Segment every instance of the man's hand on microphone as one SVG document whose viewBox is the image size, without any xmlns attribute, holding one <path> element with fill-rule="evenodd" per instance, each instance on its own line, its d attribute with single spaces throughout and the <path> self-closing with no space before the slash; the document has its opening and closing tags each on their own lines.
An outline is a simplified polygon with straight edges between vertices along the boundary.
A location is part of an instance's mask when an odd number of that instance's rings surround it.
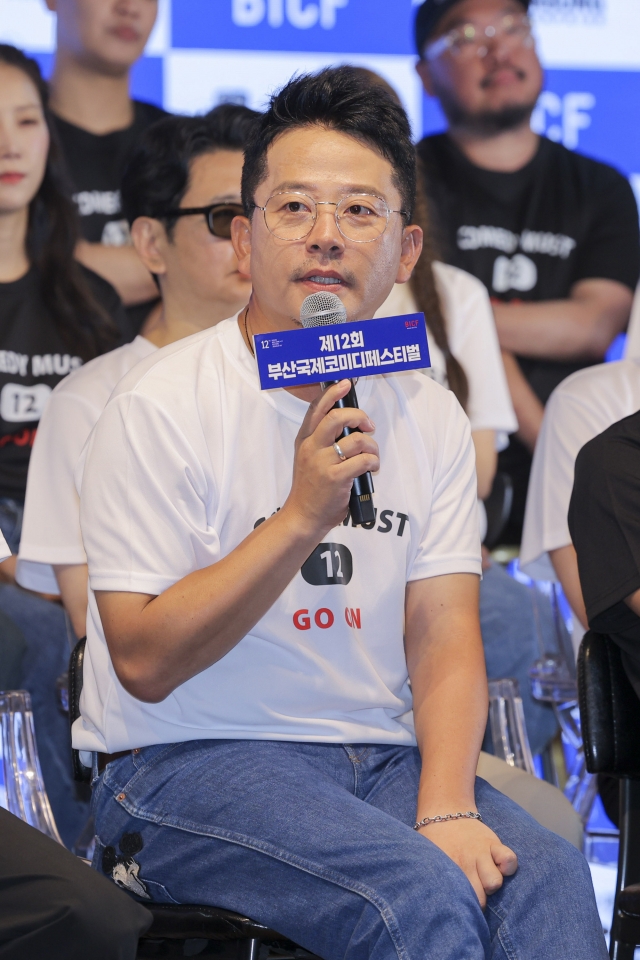
<svg viewBox="0 0 640 960">
<path fill-rule="evenodd" d="M 310 405 L 297 437 L 291 491 L 282 510 L 299 517 L 299 522 L 313 535 L 321 536 L 343 521 L 347 512 L 353 480 L 367 471 L 376 472 L 380 466 L 378 445 L 370 435 L 376 427 L 362 410 L 353 408 L 333 409 L 335 403 L 350 391 L 351 381 L 343 380 L 328 389 Z M 333 445 L 346 426 L 356 431 L 338 441 L 340 448 L 347 459 L 340 461 Z"/>
</svg>

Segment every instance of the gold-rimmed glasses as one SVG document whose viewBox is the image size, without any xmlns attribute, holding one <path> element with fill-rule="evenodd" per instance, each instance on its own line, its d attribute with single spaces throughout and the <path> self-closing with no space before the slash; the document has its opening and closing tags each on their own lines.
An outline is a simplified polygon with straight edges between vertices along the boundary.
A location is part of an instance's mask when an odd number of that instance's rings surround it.
<svg viewBox="0 0 640 960">
<path fill-rule="evenodd" d="M 340 202 L 317 201 L 305 194 L 293 191 L 274 193 L 263 206 L 254 203 L 255 208 L 263 211 L 266 226 L 272 235 L 281 240 L 292 241 L 305 239 L 311 232 L 317 219 L 318 207 L 324 205 L 335 207 L 335 221 L 340 234 L 346 239 L 354 242 L 365 243 L 377 240 L 386 230 L 391 214 L 409 215 L 404 210 L 391 210 L 383 198 L 373 195 L 364 194 L 345 197 Z"/>
</svg>

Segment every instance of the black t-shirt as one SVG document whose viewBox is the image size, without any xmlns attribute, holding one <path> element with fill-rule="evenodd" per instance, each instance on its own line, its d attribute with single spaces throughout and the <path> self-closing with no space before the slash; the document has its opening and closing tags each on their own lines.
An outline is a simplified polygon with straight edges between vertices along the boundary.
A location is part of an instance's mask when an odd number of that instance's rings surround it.
<svg viewBox="0 0 640 960">
<path fill-rule="evenodd" d="M 485 284 L 492 298 L 507 302 L 533 302 L 568 298 L 573 284 L 582 279 L 599 278 L 615 280 L 634 290 L 640 273 L 640 243 L 637 205 L 629 182 L 613 168 L 579 154 L 542 137 L 536 155 L 523 169 L 510 173 L 490 171 L 471 164 L 446 133 L 422 139 L 417 149 L 427 171 L 427 187 L 435 213 L 437 237 L 444 260 L 475 275 Z M 544 404 L 554 388 L 571 373 L 587 365 L 589 361 L 565 362 L 518 357 L 521 367 L 536 394 Z"/>
<path fill-rule="evenodd" d="M 61 336 L 41 293 L 36 271 L 32 268 L 19 280 L 9 283 L 0 283 L 0 497 L 9 497 L 19 501 L 24 500 L 28 464 L 38 422 L 51 391 L 62 378 L 81 364 L 82 360 L 71 352 Z M 111 285 L 91 271 L 81 268 L 95 298 L 111 316 L 120 330 L 126 325 L 120 299 Z"/>
<path fill-rule="evenodd" d="M 113 246 L 119 246 L 129 242 L 129 226 L 121 211 L 120 184 L 125 167 L 144 129 L 168 114 L 154 105 L 134 100 L 134 123 L 127 128 L 102 135 L 93 134 L 54 115 L 53 119 L 71 179 L 74 200 L 80 215 L 82 235 L 88 241 Z M 129 325 L 133 336 L 137 333 L 155 300 L 127 308 Z"/>
<path fill-rule="evenodd" d="M 536 154 L 526 166 L 512 173 L 490 171 L 471 164 L 446 133 L 425 138 L 417 146 L 426 171 L 437 244 L 442 258 L 480 278 L 494 299 L 506 302 L 532 302 L 568 298 L 573 284 L 582 279 L 601 278 L 616 280 L 634 290 L 640 270 L 640 243 L 637 206 L 629 182 L 613 168 L 583 156 L 542 137 Z M 520 543 L 531 463 L 530 451 L 513 437 L 508 448 L 499 455 L 499 469 L 511 475 L 514 493 L 511 515 L 503 536 L 506 543 Z M 568 362 L 517 357 L 524 374 L 540 400 L 545 404 L 552 390 L 571 373 L 588 365 L 590 361 Z"/>
<path fill-rule="evenodd" d="M 72 184 L 73 195 L 80 217 L 82 234 L 87 241 L 114 246 L 124 245 L 129 239 L 128 225 L 121 212 L 120 188 L 122 176 L 127 163 L 143 131 L 155 121 L 167 115 L 164 111 L 154 105 L 134 100 L 134 123 L 127 128 L 102 135 L 96 135 L 53 115 L 54 125 L 59 138 Z"/>
<path fill-rule="evenodd" d="M 569 527 L 578 558 L 579 573 L 589 624 L 596 631 L 610 635 L 622 649 L 624 666 L 636 692 L 640 695 L 640 619 L 623 600 L 640 588 L 640 413 L 636 413 L 613 425 L 582 448 L 576 460 L 574 485 L 569 511 Z"/>
</svg>

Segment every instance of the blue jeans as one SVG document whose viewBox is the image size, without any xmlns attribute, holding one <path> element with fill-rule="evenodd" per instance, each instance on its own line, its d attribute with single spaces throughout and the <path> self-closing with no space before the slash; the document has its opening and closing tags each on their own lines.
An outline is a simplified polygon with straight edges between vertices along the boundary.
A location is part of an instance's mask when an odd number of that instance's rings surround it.
<svg viewBox="0 0 640 960">
<path fill-rule="evenodd" d="M 531 591 L 506 573 L 499 564 L 492 563 L 490 569 L 484 572 L 480 590 L 480 621 L 488 678 L 492 680 L 509 677 L 518 679 L 531 749 L 534 754 L 541 752 L 558 729 L 557 721 L 550 705 L 535 700 L 532 696 L 528 671 L 532 664 L 541 654 Z M 543 650 L 552 650 L 556 648 L 555 631 L 551 606 L 541 594 L 536 599 Z M 490 737 L 486 736 L 483 749 L 493 753 Z"/>
<path fill-rule="evenodd" d="M 56 679 L 67 671 L 71 649 L 64 610 L 61 606 L 15 586 L 0 585 L 0 611 L 13 622 L 21 635 L 21 668 L 14 673 L 15 686 L 29 691 L 31 696 L 38 753 L 46 790 L 60 835 L 66 846 L 72 847 L 86 824 L 89 814 L 89 803 L 78 796 L 73 779 L 71 763 L 71 747 L 68 717 L 61 712 L 57 701 Z M 0 497 L 0 529 L 13 553 L 18 553 L 23 515 L 23 506 L 15 500 Z"/>
<path fill-rule="evenodd" d="M 519 869 L 490 900 L 484 913 L 465 874 L 436 846 L 413 830 L 420 766 L 418 750 L 409 747 L 300 743 L 281 741 L 208 741 L 148 747 L 112 762 L 93 785 L 97 840 L 93 865 L 139 896 L 162 902 L 204 903 L 238 911 L 276 930 L 325 960 L 606 960 L 607 954 L 586 860 L 573 846 L 538 825 L 529 815 L 482 780 L 476 780 L 476 801 L 486 823 L 519 855 Z"/>
<path fill-rule="evenodd" d="M 89 803 L 77 796 L 71 768 L 71 746 L 68 715 L 63 714 L 58 704 L 56 679 L 68 669 L 70 649 L 64 612 L 60 606 L 14 586 L 0 585 L 0 612 L 9 617 L 21 632 L 26 644 L 18 687 L 29 691 L 31 695 L 38 752 L 45 786 L 60 835 L 66 846 L 72 847 L 86 823 L 89 813 Z"/>
</svg>

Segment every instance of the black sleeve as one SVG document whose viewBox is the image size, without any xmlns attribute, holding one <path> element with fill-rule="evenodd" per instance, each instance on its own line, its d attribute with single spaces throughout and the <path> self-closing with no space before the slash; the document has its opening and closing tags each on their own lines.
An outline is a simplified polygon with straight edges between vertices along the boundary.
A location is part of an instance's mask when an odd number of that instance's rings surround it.
<svg viewBox="0 0 640 960">
<path fill-rule="evenodd" d="M 594 205 L 586 238 L 577 251 L 575 280 L 601 278 L 618 281 L 634 291 L 640 274 L 640 235 L 637 205 L 633 191 L 627 179 L 613 169 L 602 164 L 594 164 L 592 181 L 589 190 Z"/>
<path fill-rule="evenodd" d="M 77 960 L 90 957 L 111 960 L 135 955 L 139 937 L 149 928 L 153 916 L 144 907 L 63 847 L 0 807 L 0 952 L 7 957 L 41 957 Z"/>
<path fill-rule="evenodd" d="M 116 290 L 108 281 L 93 271 L 81 264 L 81 270 L 95 299 L 110 316 L 118 331 L 119 337 L 114 346 L 118 346 L 130 342 L 135 336 L 137 331 L 133 331 L 126 311 Z"/>
<path fill-rule="evenodd" d="M 609 609 L 640 588 L 640 412 L 620 421 L 586 444 L 580 451 L 576 460 L 574 485 L 569 510 L 569 526 L 573 543 L 577 552 L 580 580 L 590 625 L 604 611 Z"/>
</svg>

